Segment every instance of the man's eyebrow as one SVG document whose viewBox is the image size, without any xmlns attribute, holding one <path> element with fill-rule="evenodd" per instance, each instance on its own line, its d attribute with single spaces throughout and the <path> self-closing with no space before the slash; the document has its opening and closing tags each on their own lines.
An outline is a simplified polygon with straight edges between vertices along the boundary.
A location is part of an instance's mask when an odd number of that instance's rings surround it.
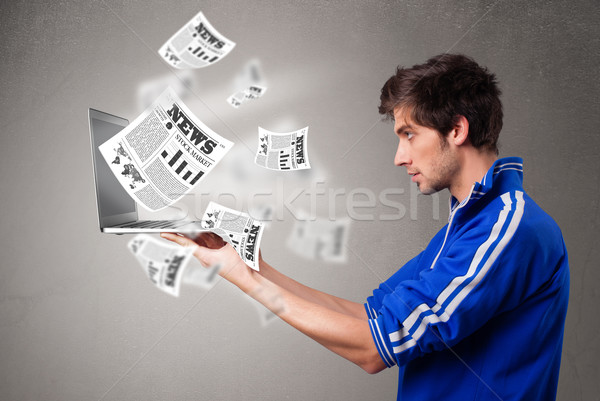
<svg viewBox="0 0 600 401">
<path fill-rule="evenodd" d="M 396 132 L 397 134 L 401 134 L 403 132 L 407 130 L 413 130 L 413 127 L 410 125 L 403 125 L 397 129 Z"/>
</svg>

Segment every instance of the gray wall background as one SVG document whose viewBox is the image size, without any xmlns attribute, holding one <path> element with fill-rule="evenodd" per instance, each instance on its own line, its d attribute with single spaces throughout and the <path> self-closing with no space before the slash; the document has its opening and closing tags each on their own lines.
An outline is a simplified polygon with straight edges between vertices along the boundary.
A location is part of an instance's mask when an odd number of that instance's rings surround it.
<svg viewBox="0 0 600 401">
<path fill-rule="evenodd" d="M 278 214 L 263 236 L 262 254 L 275 267 L 307 284 L 359 302 L 404 262 L 421 250 L 447 219 L 447 192 L 436 197 L 415 196 L 404 170 L 392 165 L 396 141 L 389 123 L 380 122 L 376 109 L 380 87 L 398 64 L 409 66 L 446 51 L 467 53 L 496 73 L 501 82 L 506 117 L 501 140 L 501 156 L 518 155 L 525 159 L 525 188 L 561 225 L 571 257 L 571 298 L 566 328 L 558 400 L 597 400 L 600 385 L 598 333 L 599 187 L 599 13 L 596 1 L 328 1 L 103 1 L 2 1 L 0 84 L 0 205 L 0 398 L 7 400 L 368 400 L 395 399 L 397 376 L 395 367 L 372 377 L 277 320 L 263 328 L 254 304 L 229 283 L 220 281 L 210 291 L 186 285 L 177 300 L 152 287 L 126 246 L 130 237 L 99 234 L 97 227 L 86 108 L 93 107 L 134 119 L 138 115 L 137 92 L 142 82 L 178 74 L 159 59 L 156 50 L 200 9 L 217 29 L 238 44 L 232 53 L 215 65 L 195 72 L 185 103 L 215 131 L 237 143 L 233 151 L 179 208 L 199 218 L 210 198 L 247 210 L 246 195 L 255 188 L 273 191 L 262 199 L 276 207 Z M 345 195 L 316 197 L 317 212 L 326 216 L 331 203 L 337 216 L 348 214 L 344 203 L 353 189 L 371 190 L 376 196 L 388 187 L 405 190 L 394 199 L 405 207 L 405 214 L 378 202 L 355 212 L 374 217 L 353 221 L 346 264 L 330 264 L 297 257 L 284 246 L 294 219 L 280 200 L 300 187 L 308 190 L 292 205 L 298 209 L 310 205 L 309 191 L 316 188 L 345 190 Z M 309 127 L 310 172 L 284 174 L 269 173 L 253 165 L 258 125 L 273 131 Z M 252 58 L 260 59 L 269 88 L 264 98 L 235 110 L 225 103 L 234 75 Z M 396 212 L 396 220 L 382 221 L 381 216 Z M 158 217 L 180 213 L 174 207 Z"/>
</svg>

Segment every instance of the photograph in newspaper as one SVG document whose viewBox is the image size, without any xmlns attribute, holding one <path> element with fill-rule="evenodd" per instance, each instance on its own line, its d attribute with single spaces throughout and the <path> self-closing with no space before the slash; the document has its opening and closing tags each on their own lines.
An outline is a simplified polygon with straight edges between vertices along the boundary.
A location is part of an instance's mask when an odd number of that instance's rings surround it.
<svg viewBox="0 0 600 401">
<path fill-rule="evenodd" d="M 310 167 L 307 150 L 308 145 L 307 143 L 308 125 L 307 127 L 288 133 L 275 133 L 258 126 L 259 136 L 258 147 L 255 159 L 256 164 L 267 169 L 284 171 L 289 170 L 294 170 L 309 169 Z"/>
<path fill-rule="evenodd" d="M 224 57 L 235 47 L 235 43 L 221 34 L 211 25 L 201 11 L 196 15 L 169 39 L 158 51 L 162 58 L 170 65 L 175 68 L 181 69 L 200 68 L 212 65 Z"/>
<path fill-rule="evenodd" d="M 232 147 L 233 143 L 215 133 L 194 115 L 169 86 L 156 101 L 130 124 L 113 137 L 101 145 L 99 149 L 110 168 L 126 191 L 136 202 L 149 211 L 157 211 L 172 205 L 195 187 L 214 167 Z"/>
<path fill-rule="evenodd" d="M 179 296 L 180 288 L 183 274 L 188 263 L 193 253 L 194 248 L 174 245 L 166 241 L 157 239 L 147 234 L 138 234 L 128 243 L 128 247 L 141 265 L 150 281 L 158 288 L 166 293 L 175 297 Z"/>
<path fill-rule="evenodd" d="M 259 271 L 259 256 L 260 243 L 264 227 L 263 223 L 254 219 L 247 214 L 239 211 L 233 210 L 211 201 L 207 207 L 201 222 L 202 227 L 219 235 L 232 245 L 245 263 L 253 269 Z"/>
<path fill-rule="evenodd" d="M 296 220 L 291 233 L 287 241 L 287 247 L 296 254 L 312 260 L 318 260 L 327 262 L 344 263 L 347 261 L 347 243 L 351 219 L 347 217 L 335 220 L 323 219 L 310 220 L 306 214 L 300 213 L 300 219 Z"/>
</svg>

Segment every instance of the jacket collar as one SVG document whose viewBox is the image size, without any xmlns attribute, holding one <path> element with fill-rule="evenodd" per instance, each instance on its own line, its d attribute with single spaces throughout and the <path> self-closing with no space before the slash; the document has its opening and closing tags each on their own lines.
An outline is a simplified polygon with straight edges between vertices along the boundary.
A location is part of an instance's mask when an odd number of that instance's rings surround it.
<svg viewBox="0 0 600 401">
<path fill-rule="evenodd" d="M 469 203 L 473 203 L 478 200 L 491 191 L 496 189 L 500 190 L 508 186 L 514 188 L 515 186 L 522 187 L 523 175 L 523 160 L 519 157 L 507 157 L 496 160 L 480 181 L 473 184 L 470 194 L 461 203 L 453 196 L 450 197 L 450 217 L 456 209 L 462 208 Z"/>
</svg>

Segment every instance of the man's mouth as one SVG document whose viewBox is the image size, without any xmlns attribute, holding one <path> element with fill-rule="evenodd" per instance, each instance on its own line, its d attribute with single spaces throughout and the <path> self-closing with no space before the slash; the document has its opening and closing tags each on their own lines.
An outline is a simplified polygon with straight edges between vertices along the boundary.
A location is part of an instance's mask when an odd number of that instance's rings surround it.
<svg viewBox="0 0 600 401">
<path fill-rule="evenodd" d="M 409 171 L 407 173 L 411 176 L 411 180 L 414 182 L 416 182 L 416 177 L 417 177 L 421 174 L 417 172 L 413 172 Z"/>
</svg>

